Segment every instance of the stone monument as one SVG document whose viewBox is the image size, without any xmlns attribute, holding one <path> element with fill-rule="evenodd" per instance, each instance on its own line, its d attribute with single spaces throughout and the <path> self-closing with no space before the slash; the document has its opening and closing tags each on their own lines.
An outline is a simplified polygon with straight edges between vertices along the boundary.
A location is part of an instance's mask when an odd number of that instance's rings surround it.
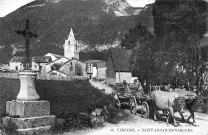
<svg viewBox="0 0 208 135">
<path fill-rule="evenodd" d="M 6 112 L 8 116 L 4 117 L 3 120 L 3 125 L 6 126 L 10 126 L 11 122 L 17 128 L 16 130 L 21 134 L 31 135 L 35 134 L 39 134 L 38 135 L 50 130 L 53 125 L 54 125 L 56 117 L 54 115 L 50 115 L 50 102 L 45 100 L 40 100 L 39 101 L 40 97 L 36 91 L 35 84 L 34 82 L 37 74 L 31 70 L 31 65 L 32 63 L 30 53 L 30 38 L 35 37 L 37 37 L 37 34 L 32 33 L 29 28 L 29 21 L 27 18 L 26 22 L 26 26 L 24 30 L 22 31 L 19 30 L 15 33 L 23 35 L 25 38 L 25 50 L 26 54 L 24 58 L 24 69 L 18 73 L 19 79 L 20 77 L 20 90 L 16 100 L 11 101 L 7 101 L 6 106 Z"/>
</svg>

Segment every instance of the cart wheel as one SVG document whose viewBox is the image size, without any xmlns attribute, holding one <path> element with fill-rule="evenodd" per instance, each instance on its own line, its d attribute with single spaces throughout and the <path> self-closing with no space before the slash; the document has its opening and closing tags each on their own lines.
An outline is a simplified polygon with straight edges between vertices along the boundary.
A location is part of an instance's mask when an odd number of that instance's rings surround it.
<svg viewBox="0 0 208 135">
<path fill-rule="evenodd" d="M 135 97 L 130 97 L 129 101 L 130 105 L 130 112 L 134 114 L 136 114 L 137 110 L 137 105 Z"/>
<path fill-rule="evenodd" d="M 121 104 L 119 99 L 116 100 L 116 104 L 118 107 L 120 111 L 121 108 Z"/>
<path fill-rule="evenodd" d="M 163 115 L 168 116 L 169 112 L 165 110 L 163 111 Z"/>
<path fill-rule="evenodd" d="M 144 118 L 148 118 L 150 113 L 149 106 L 147 102 L 145 100 L 142 104 L 142 117 Z"/>
</svg>

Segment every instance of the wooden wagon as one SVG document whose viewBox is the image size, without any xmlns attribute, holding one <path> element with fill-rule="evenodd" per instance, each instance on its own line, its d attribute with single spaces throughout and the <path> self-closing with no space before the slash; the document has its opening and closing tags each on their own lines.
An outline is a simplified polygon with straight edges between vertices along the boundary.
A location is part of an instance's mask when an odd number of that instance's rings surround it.
<svg viewBox="0 0 208 135">
<path fill-rule="evenodd" d="M 150 94 L 144 94 L 144 92 L 142 91 L 136 90 L 131 92 L 131 96 L 129 100 L 130 108 L 131 113 L 136 114 L 138 111 L 141 115 L 142 113 L 142 117 L 147 118 L 149 118 L 151 109 L 151 99 L 149 95 Z"/>
<path fill-rule="evenodd" d="M 138 112 L 142 114 L 142 117 L 147 118 L 148 118 L 150 114 L 151 100 L 149 95 L 148 94 L 144 94 L 143 90 L 142 90 L 137 87 L 133 87 L 128 85 L 124 86 L 125 85 L 121 85 L 117 87 L 117 94 L 115 95 L 116 103 L 119 108 L 119 109 L 123 106 L 121 105 L 126 105 L 130 106 L 130 112 L 136 114 Z"/>
<path fill-rule="evenodd" d="M 120 110 L 121 108 L 121 107 L 125 105 L 129 106 L 129 100 L 131 96 L 131 90 L 130 92 L 128 88 L 127 87 L 129 86 L 125 85 L 127 86 L 123 85 L 118 85 L 116 90 L 116 94 L 115 94 L 114 98 L 116 102 L 116 104 L 119 108 Z"/>
</svg>

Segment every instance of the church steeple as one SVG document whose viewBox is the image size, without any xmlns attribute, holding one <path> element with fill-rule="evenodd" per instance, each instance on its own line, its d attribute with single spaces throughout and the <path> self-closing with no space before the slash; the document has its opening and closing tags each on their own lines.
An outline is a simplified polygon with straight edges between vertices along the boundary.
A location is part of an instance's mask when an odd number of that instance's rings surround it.
<svg viewBox="0 0 208 135">
<path fill-rule="evenodd" d="M 71 28 L 68 38 L 69 39 L 72 37 L 74 37 L 74 33 L 72 28 Z"/>
<path fill-rule="evenodd" d="M 68 41 L 70 41 L 69 45 L 70 44 L 76 44 L 76 41 L 73 30 L 72 31 L 72 27 L 71 29 L 68 37 Z"/>
<path fill-rule="evenodd" d="M 78 43 L 75 38 L 74 33 L 72 29 L 72 27 L 68 36 L 68 38 L 69 39 L 65 40 L 64 51 L 64 56 L 70 59 L 74 58 L 79 59 L 79 49 L 80 51 L 78 44 Z"/>
</svg>

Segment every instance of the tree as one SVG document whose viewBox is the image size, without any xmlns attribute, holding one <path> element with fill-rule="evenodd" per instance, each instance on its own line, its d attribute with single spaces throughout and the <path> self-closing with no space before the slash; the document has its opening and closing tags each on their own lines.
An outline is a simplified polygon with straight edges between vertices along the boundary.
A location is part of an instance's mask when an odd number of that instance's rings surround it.
<svg viewBox="0 0 208 135">
<path fill-rule="evenodd" d="M 176 65 L 179 65 L 184 68 L 186 75 L 183 73 L 182 77 L 187 76 L 185 77 L 195 76 L 196 83 L 200 89 L 201 85 L 200 81 L 202 76 L 201 68 L 203 67 L 203 62 L 201 57 L 200 41 L 204 34 L 207 30 L 207 2 L 200 0 L 189 0 L 185 1 L 179 0 L 171 0 L 167 1 L 157 0 L 155 5 L 153 9 L 153 15 L 155 31 L 155 35 L 158 40 L 158 51 L 161 52 L 165 51 L 170 53 L 177 54 L 172 57 L 175 61 Z M 181 56 L 182 58 L 177 57 L 177 55 Z M 186 80 L 190 80 L 187 77 Z M 176 72 L 177 70 L 172 70 Z"/>
<path fill-rule="evenodd" d="M 151 47 L 152 46 L 151 42 L 148 42 L 148 41 L 141 44 L 134 49 L 130 59 L 131 70 L 134 76 L 137 76 L 139 80 L 143 86 L 144 88 L 144 83 L 147 83 L 146 87 L 150 85 L 152 80 L 153 80 L 155 73 L 156 75 L 155 59 L 153 51 Z"/>
<path fill-rule="evenodd" d="M 147 87 L 150 84 L 155 70 L 155 65 L 154 58 L 153 47 L 152 45 L 154 37 L 151 33 L 146 26 L 139 23 L 139 24 L 134 27 L 135 28 L 130 28 L 128 33 L 124 35 L 124 37 L 122 40 L 121 47 L 127 49 L 131 49 L 133 50 L 130 59 L 131 70 L 134 76 L 137 76 L 139 80 L 143 86 L 144 88 L 144 83 L 147 83 Z"/>
<path fill-rule="evenodd" d="M 11 46 L 7 45 L 8 46 L 4 46 L 1 50 L 0 48 L 0 63 L 8 63 L 11 58 L 12 58 L 13 50 Z"/>
<path fill-rule="evenodd" d="M 147 41 L 151 41 L 153 39 L 153 35 L 149 31 L 147 27 L 148 26 L 142 25 L 140 22 L 139 24 L 134 27 L 135 28 L 130 28 L 128 33 L 124 35 L 124 38 L 122 39 L 121 46 L 123 48 L 130 49 L 134 49 L 138 44 L 139 42 L 140 44 Z"/>
</svg>

